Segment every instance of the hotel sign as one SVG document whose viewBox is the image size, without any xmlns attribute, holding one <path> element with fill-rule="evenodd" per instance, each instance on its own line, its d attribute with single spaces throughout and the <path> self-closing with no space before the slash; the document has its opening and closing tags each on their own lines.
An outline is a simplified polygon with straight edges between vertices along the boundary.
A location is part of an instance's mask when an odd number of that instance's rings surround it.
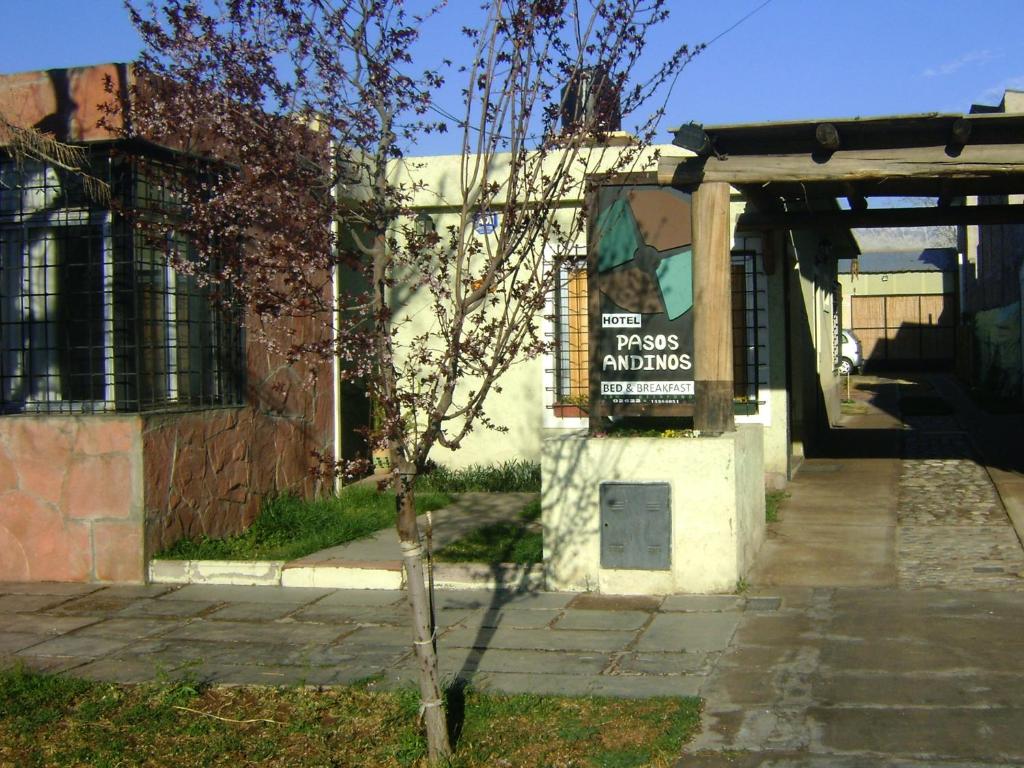
<svg viewBox="0 0 1024 768">
<path fill-rule="evenodd" d="M 589 252 L 591 415 L 669 417 L 691 415 L 694 394 L 692 252 L 689 194 L 657 187 L 605 187 L 598 192 L 598 209 Z M 592 421 L 592 428 L 600 429 L 600 418 Z"/>
</svg>

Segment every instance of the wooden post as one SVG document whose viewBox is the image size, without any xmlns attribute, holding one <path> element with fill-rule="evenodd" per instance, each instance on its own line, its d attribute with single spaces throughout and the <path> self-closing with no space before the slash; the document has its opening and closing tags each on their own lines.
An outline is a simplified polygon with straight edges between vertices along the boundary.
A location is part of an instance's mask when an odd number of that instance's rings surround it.
<svg viewBox="0 0 1024 768">
<path fill-rule="evenodd" d="M 702 432 L 717 434 L 734 430 L 733 381 L 733 351 L 730 237 L 730 187 L 726 182 L 702 183 L 692 195 L 692 208 L 694 318 L 695 397 L 694 427 Z"/>
</svg>

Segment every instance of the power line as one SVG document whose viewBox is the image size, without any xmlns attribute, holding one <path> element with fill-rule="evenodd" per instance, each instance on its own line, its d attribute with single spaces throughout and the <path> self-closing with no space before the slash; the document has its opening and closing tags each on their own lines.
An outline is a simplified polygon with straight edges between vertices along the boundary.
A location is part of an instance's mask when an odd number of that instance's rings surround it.
<svg viewBox="0 0 1024 768">
<path fill-rule="evenodd" d="M 710 40 L 705 44 L 705 48 L 709 47 L 724 36 L 738 27 L 761 10 L 770 4 L 774 0 L 764 0 L 763 3 L 752 10 L 729 27 Z"/>
<path fill-rule="evenodd" d="M 702 45 L 705 50 L 719 40 L 740 26 L 773 2 L 775 0 L 764 0 L 761 4 L 754 8 L 731 25 Z M 428 108 L 443 117 L 454 122 L 457 127 L 470 129 L 478 132 L 481 130 L 473 125 L 468 125 L 447 111 L 431 103 Z M 670 84 L 663 105 L 667 105 L 683 68 L 679 68 L 676 72 Z M 528 139 L 536 139 L 541 137 L 529 135 Z"/>
</svg>

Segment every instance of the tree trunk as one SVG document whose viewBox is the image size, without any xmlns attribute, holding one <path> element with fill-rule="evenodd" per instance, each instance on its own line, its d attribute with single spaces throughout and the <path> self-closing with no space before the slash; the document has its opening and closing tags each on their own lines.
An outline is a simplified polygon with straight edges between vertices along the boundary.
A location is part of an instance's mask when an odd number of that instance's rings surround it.
<svg viewBox="0 0 1024 768">
<path fill-rule="evenodd" d="M 422 713 L 426 731 L 429 762 L 434 765 L 451 754 L 446 715 L 441 695 L 430 599 L 425 583 L 422 548 L 414 505 L 413 478 L 399 474 L 396 484 L 397 526 L 405 568 L 414 635 L 414 646 L 418 663 Z"/>
</svg>

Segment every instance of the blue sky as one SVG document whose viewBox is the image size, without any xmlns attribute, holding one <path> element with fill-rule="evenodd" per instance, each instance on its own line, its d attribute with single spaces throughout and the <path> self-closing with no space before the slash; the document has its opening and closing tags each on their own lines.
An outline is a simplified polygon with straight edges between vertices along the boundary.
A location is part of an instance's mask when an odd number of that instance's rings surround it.
<svg viewBox="0 0 1024 768">
<path fill-rule="evenodd" d="M 964 112 L 975 102 L 998 103 L 1004 88 L 1024 89 L 1024 48 L 1019 39 L 1024 27 L 1024 3 L 1019 0 L 977 0 L 972 9 L 961 0 L 771 0 L 763 7 L 764 0 L 671 0 L 672 20 L 658 31 L 651 48 L 667 50 L 678 42 L 696 43 L 714 39 L 753 10 L 758 11 L 718 39 L 681 74 L 671 95 L 665 126 L 693 120 L 708 124 L 928 112 Z M 120 0 L 0 0 L 0 73 L 133 59 L 141 45 Z M 459 21 L 452 22 L 453 28 L 436 30 L 437 55 L 457 58 Z M 477 5 L 474 0 L 450 0 L 450 8 L 458 12 Z M 452 149 L 441 144 L 420 148 L 430 152 Z"/>
</svg>

